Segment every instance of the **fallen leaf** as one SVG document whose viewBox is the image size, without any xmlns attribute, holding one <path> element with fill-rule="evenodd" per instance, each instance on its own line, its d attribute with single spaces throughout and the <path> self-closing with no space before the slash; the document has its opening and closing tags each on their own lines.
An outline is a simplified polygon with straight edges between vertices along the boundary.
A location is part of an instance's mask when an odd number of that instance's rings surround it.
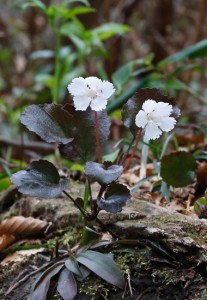
<svg viewBox="0 0 207 300">
<path fill-rule="evenodd" d="M 10 234 L 2 234 L 4 235 L 0 236 L 0 251 L 7 247 L 7 246 L 15 240 L 15 236 Z"/>
<path fill-rule="evenodd" d="M 44 221 L 30 217 L 26 218 L 21 216 L 16 216 L 11 218 L 3 220 L 0 224 L 0 236 L 6 234 L 11 234 L 15 235 L 24 234 L 33 234 L 43 232 L 43 231 L 48 225 L 49 224 L 45 221 Z"/>
<path fill-rule="evenodd" d="M 23 250 L 18 251 L 14 253 L 9 254 L 0 264 L 3 265 L 5 265 L 12 262 L 17 261 L 21 261 L 25 259 L 25 257 L 28 257 L 35 254 L 43 251 L 44 249 L 45 248 L 41 248 L 37 249 Z"/>
</svg>

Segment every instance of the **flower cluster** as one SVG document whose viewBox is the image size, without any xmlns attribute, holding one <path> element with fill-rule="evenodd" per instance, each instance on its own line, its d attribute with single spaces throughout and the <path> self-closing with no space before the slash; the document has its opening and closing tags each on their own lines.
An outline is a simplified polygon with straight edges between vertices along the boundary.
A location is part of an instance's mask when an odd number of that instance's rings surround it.
<svg viewBox="0 0 207 300">
<path fill-rule="evenodd" d="M 107 101 L 112 95 L 115 91 L 113 84 L 107 81 L 103 81 L 96 77 L 90 77 L 86 78 L 80 77 L 72 80 L 72 81 L 68 86 L 68 90 L 73 97 L 75 109 L 84 111 L 90 106 L 92 110 L 96 111 L 100 111 L 106 108 Z M 144 137 L 145 141 L 153 140 L 159 138 L 162 132 L 169 132 L 174 128 L 176 121 L 174 117 L 172 117 L 173 109 L 171 104 L 160 101 L 158 102 L 152 99 L 147 99 L 143 104 L 141 110 L 137 114 L 135 119 L 135 123 L 137 127 L 144 129 Z"/>
</svg>

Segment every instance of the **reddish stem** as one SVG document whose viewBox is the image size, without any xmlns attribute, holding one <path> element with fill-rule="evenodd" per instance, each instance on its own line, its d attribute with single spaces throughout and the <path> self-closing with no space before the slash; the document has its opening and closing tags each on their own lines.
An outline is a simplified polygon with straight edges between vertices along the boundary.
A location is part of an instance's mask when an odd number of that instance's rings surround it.
<svg viewBox="0 0 207 300">
<path fill-rule="evenodd" d="M 143 129 L 141 127 L 140 129 L 137 136 L 135 145 L 131 155 L 127 161 L 125 166 L 123 172 L 126 171 L 130 164 L 136 152 L 138 145 L 139 142 L 141 138 L 142 132 Z"/>
<path fill-rule="evenodd" d="M 94 111 L 95 123 L 96 139 L 96 145 L 97 151 L 98 161 L 100 164 L 102 160 L 101 158 L 100 143 L 99 131 L 98 120 L 98 115 L 96 111 Z"/>
</svg>

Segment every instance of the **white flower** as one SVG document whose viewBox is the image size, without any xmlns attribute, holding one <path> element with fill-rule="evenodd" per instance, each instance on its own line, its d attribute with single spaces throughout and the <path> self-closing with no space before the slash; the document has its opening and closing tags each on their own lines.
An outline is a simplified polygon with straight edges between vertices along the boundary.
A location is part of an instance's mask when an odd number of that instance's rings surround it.
<svg viewBox="0 0 207 300">
<path fill-rule="evenodd" d="M 140 110 L 136 116 L 135 120 L 135 124 L 139 127 L 144 128 L 144 139 L 148 141 L 152 139 L 153 140 L 159 138 L 163 131 L 167 132 L 171 131 L 174 127 L 176 122 L 175 118 L 169 116 L 173 113 L 173 108 L 170 104 L 162 102 L 157 102 L 153 100 L 149 99 L 144 102 L 142 106 L 142 110 Z"/>
<path fill-rule="evenodd" d="M 92 110 L 96 111 L 100 111 L 106 108 L 107 102 L 107 100 L 115 91 L 113 84 L 107 81 L 103 81 L 96 77 L 89 77 L 84 79 L 83 77 L 79 77 L 72 80 L 71 84 L 68 85 L 68 89 L 69 93 L 73 96 L 74 104 L 76 110 L 80 110 L 84 111 L 85 110 L 90 106 Z"/>
</svg>

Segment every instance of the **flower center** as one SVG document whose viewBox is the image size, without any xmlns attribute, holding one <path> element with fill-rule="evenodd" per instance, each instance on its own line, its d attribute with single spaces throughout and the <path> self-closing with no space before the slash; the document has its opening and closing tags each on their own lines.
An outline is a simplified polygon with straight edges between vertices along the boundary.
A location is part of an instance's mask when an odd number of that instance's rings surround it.
<svg viewBox="0 0 207 300">
<path fill-rule="evenodd" d="M 153 122 L 154 121 L 154 117 L 153 112 L 151 112 L 147 114 L 147 119 L 150 123 L 150 121 Z"/>
<path fill-rule="evenodd" d="M 88 86 L 87 85 L 88 89 L 88 94 L 87 92 L 89 99 L 90 97 L 92 101 L 93 100 L 97 98 L 99 95 L 100 97 L 100 93 L 98 89 L 97 88 L 93 88 L 93 89 Z"/>
</svg>

